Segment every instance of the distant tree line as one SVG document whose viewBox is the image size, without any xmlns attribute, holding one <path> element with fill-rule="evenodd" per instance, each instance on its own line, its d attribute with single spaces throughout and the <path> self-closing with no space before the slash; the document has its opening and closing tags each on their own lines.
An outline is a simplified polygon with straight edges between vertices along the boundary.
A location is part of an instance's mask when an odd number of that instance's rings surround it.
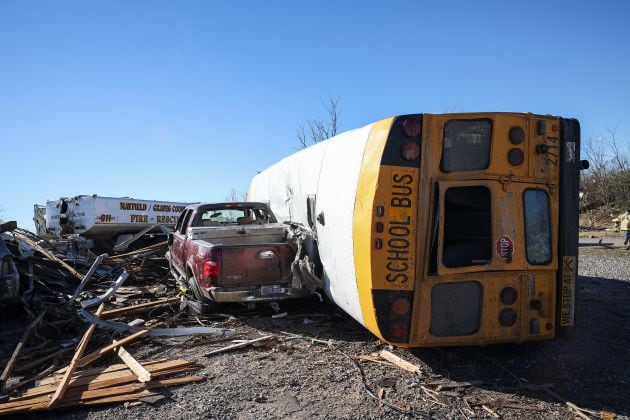
<svg viewBox="0 0 630 420">
<path fill-rule="evenodd" d="M 586 210 L 601 206 L 620 205 L 626 205 L 630 203 L 630 146 L 627 142 L 624 147 L 619 140 L 617 134 L 617 128 L 609 129 L 607 135 L 596 138 L 586 138 L 582 146 L 582 154 L 590 163 L 589 169 L 581 173 L 581 190 L 583 194 L 581 205 L 582 210 Z"/>
</svg>

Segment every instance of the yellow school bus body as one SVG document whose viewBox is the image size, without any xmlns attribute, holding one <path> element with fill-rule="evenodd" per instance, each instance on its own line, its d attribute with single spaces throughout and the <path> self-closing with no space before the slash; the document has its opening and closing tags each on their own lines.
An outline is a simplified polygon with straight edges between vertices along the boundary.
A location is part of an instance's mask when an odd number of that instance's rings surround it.
<svg viewBox="0 0 630 420">
<path fill-rule="evenodd" d="M 570 198 L 577 194 L 576 147 L 579 153 L 579 127 L 577 121 L 526 113 L 465 113 L 461 114 L 421 114 L 384 119 L 371 125 L 362 150 L 352 213 L 352 254 L 360 315 L 347 311 L 379 338 L 401 347 L 460 345 L 479 345 L 549 339 L 555 336 L 559 328 L 565 332 L 573 327 L 574 297 L 577 257 L 573 226 L 570 237 L 560 244 L 561 228 L 561 169 L 563 157 L 570 165 L 566 178 L 571 185 Z M 457 204 L 448 204 L 450 213 L 446 214 L 447 191 L 453 188 L 466 192 L 487 191 L 490 205 L 492 257 L 471 265 L 450 267 L 445 264 L 445 218 L 455 218 Z M 482 170 L 443 171 L 445 127 L 451 121 L 488 121 L 492 129 L 488 166 Z M 541 264 L 529 262 L 525 231 L 524 197 L 527 191 L 543 192 L 548 197 L 549 249 L 549 261 Z M 398 133 L 410 117 L 422 127 L 416 139 L 403 137 Z M 451 328 L 450 324 L 467 323 L 464 313 L 480 318 L 469 325 Z M 525 136 L 517 142 L 511 140 L 513 127 L 519 127 Z M 342 307 L 353 304 L 351 297 L 342 299 L 333 297 Z M 326 280 L 333 283 L 349 281 L 334 276 L 332 269 Z M 467 329 L 465 334 L 448 335 L 447 330 Z M 512 153 L 523 159 L 511 163 Z M 478 306 L 478 311 L 461 307 L 468 305 Z M 562 142 L 575 143 L 566 150 Z M 404 160 L 413 161 L 417 157 L 417 164 L 410 165 Z M 408 324 L 407 331 L 397 320 Z M 507 300 L 502 294 L 511 289 Z M 569 252 L 563 244 L 569 241 Z M 263 202 L 265 197 L 253 197 Z"/>
</svg>

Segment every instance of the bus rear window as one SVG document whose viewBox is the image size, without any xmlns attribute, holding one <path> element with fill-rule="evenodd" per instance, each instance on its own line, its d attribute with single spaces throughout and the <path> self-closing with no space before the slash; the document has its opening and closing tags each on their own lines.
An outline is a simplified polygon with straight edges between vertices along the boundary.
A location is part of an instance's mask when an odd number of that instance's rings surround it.
<svg viewBox="0 0 630 420">
<path fill-rule="evenodd" d="M 444 213 L 444 219 L 443 256 L 442 260 L 444 267 L 453 268 L 489 264 L 492 257 L 492 229 L 491 196 L 489 189 L 483 186 L 473 186 L 469 187 L 453 187 L 448 189 L 445 194 Z"/>
<path fill-rule="evenodd" d="M 447 172 L 453 172 L 479 170 L 483 170 L 488 168 L 490 159 L 490 146 L 492 134 L 492 120 L 484 119 L 476 120 L 450 120 L 445 124 L 443 136 L 443 150 L 441 166 L 442 171 Z"/>
<path fill-rule="evenodd" d="M 532 189 L 524 191 L 524 213 L 525 221 L 526 253 L 527 259 L 530 264 L 548 264 L 551 260 L 551 243 L 550 220 L 549 197 L 545 191 Z"/>
</svg>

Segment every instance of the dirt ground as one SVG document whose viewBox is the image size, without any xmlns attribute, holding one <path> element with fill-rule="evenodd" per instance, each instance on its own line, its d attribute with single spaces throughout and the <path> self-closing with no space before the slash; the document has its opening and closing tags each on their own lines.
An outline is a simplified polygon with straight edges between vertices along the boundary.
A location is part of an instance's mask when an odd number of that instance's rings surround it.
<svg viewBox="0 0 630 420">
<path fill-rule="evenodd" d="M 389 348 L 334 306 L 321 304 L 316 300 L 283 304 L 280 309 L 289 313 L 286 317 L 273 319 L 271 309 L 248 311 L 240 307 L 224 307 L 225 316 L 218 315 L 199 320 L 205 324 L 235 328 L 238 334 L 226 340 L 209 337 L 152 340 L 129 348 L 140 360 L 179 357 L 200 362 L 206 367 L 200 372 L 207 377 L 206 382 L 167 389 L 167 398 L 155 403 L 132 407 L 116 406 L 37 413 L 25 418 L 111 419 L 230 418 L 246 419 L 359 418 L 491 418 L 498 416 L 508 419 L 525 418 L 565 419 L 578 417 L 564 402 L 576 403 L 589 418 L 606 418 L 611 412 L 621 419 L 630 414 L 630 332 L 629 320 L 630 290 L 630 251 L 592 247 L 580 249 L 580 277 L 578 281 L 577 330 L 573 339 L 514 345 L 403 350 L 390 349 L 393 353 L 421 367 L 419 374 L 407 372 L 391 365 L 356 361 L 351 358 Z M 205 353 L 229 344 L 231 339 L 260 337 L 271 333 L 281 338 L 264 344 L 204 358 Z M 302 339 L 296 335 L 315 337 L 329 344 Z"/>
</svg>

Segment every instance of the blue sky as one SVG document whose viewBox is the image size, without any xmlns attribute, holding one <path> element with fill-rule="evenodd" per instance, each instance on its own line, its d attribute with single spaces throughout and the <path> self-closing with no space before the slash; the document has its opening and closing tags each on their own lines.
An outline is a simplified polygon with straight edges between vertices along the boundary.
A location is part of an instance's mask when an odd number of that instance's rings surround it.
<svg viewBox="0 0 630 420">
<path fill-rule="evenodd" d="M 321 102 L 331 95 L 341 99 L 341 130 L 352 129 L 395 114 L 454 111 L 522 111 L 576 117 L 581 121 L 583 137 L 604 135 L 616 125 L 618 140 L 628 143 L 630 131 L 630 1 L 487 2 L 410 2 L 186 1 L 54 1 L 0 0 L 0 154 L 3 179 L 0 196 L 3 220 L 17 219 L 21 227 L 32 228 L 32 205 L 65 196 L 92 194 L 178 201 L 213 201 L 225 199 L 231 190 L 246 191 L 251 176 L 297 149 L 296 128 L 303 121 L 326 114 Z"/>
</svg>

